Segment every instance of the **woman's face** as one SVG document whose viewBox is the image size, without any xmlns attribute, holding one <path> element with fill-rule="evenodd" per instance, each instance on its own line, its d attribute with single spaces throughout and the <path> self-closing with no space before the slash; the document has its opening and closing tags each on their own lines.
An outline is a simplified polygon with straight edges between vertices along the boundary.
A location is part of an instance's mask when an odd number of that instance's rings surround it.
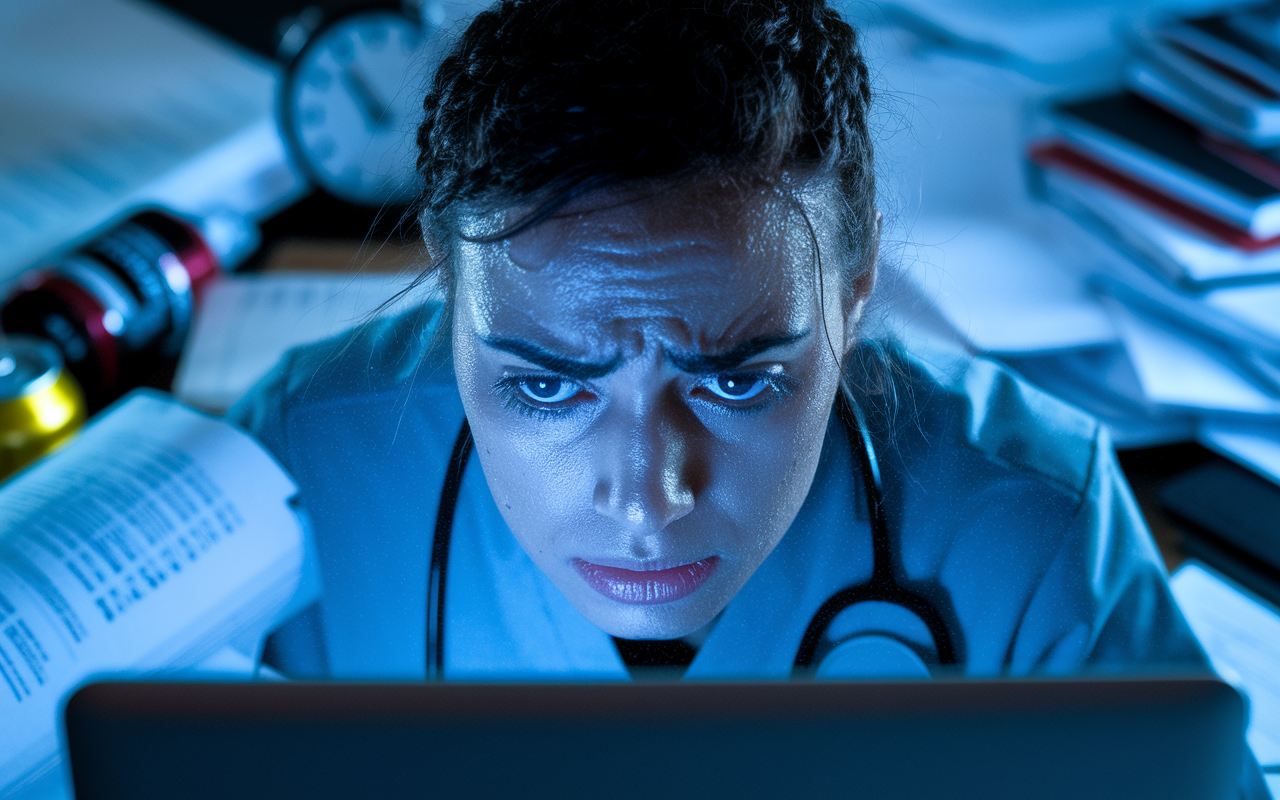
<svg viewBox="0 0 1280 800">
<path fill-rule="evenodd" d="M 546 222 L 499 244 L 461 243 L 457 255 L 453 349 L 459 387 L 488 486 L 508 525 L 529 556 L 588 619 L 611 635 L 629 638 L 674 638 L 701 628 L 725 607 L 783 537 L 805 499 L 815 472 L 839 378 L 838 360 L 850 347 L 871 274 L 851 293 L 842 291 L 837 246 L 823 235 L 833 217 L 825 200 L 802 199 L 827 259 L 819 281 L 811 236 L 799 212 L 772 193 L 706 179 L 650 195 L 598 193 L 579 200 Z M 471 220 L 472 234 L 497 231 L 519 216 L 516 210 Z"/>
</svg>

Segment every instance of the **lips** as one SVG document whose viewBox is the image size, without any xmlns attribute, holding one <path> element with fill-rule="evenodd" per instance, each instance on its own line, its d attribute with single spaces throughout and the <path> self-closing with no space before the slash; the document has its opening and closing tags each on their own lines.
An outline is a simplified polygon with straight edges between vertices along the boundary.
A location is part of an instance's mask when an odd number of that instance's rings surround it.
<svg viewBox="0 0 1280 800">
<path fill-rule="evenodd" d="M 719 563 L 719 557 L 712 557 L 666 569 L 639 571 L 597 564 L 579 559 L 574 561 L 574 565 L 587 583 L 598 592 L 606 597 L 623 603 L 635 605 L 653 605 L 673 602 L 688 596 L 697 590 L 707 579 Z"/>
</svg>

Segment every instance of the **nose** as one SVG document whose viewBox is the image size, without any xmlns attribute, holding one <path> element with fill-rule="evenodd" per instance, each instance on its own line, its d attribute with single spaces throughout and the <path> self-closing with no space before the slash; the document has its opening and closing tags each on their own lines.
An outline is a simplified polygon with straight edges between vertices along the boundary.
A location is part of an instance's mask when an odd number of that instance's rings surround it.
<svg viewBox="0 0 1280 800">
<path fill-rule="evenodd" d="M 595 510 L 629 529 L 640 534 L 656 533 L 693 510 L 695 502 L 694 465 L 697 458 L 690 431 L 680 423 L 678 412 L 667 412 L 656 405 L 633 407 L 605 417 L 601 433 L 598 477 L 594 499 Z"/>
</svg>

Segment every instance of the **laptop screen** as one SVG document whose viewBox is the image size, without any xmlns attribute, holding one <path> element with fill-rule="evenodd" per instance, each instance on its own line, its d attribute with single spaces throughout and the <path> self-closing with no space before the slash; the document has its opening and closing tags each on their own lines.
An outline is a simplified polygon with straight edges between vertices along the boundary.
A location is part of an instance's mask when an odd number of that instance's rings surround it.
<svg viewBox="0 0 1280 800">
<path fill-rule="evenodd" d="M 1232 688 L 1212 678 L 1169 679 L 863 682 L 578 684 L 100 683 L 83 688 L 67 703 L 66 729 L 77 798 L 434 797 L 554 797 L 561 798 L 770 797 L 1197 798 L 1233 798 L 1241 764 L 1244 722 L 1241 698 Z"/>
</svg>

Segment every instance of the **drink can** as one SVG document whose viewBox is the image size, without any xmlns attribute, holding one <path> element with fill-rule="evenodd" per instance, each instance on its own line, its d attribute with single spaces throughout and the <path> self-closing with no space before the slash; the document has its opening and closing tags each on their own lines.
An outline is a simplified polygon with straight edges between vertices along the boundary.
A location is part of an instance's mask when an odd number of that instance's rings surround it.
<svg viewBox="0 0 1280 800">
<path fill-rule="evenodd" d="M 195 226 L 161 211 L 143 211 L 112 227 L 73 252 L 57 256 L 39 268 L 23 275 L 0 307 L 0 327 L 9 332 L 31 334 L 48 340 L 60 349 L 64 367 L 81 386 L 90 410 L 95 412 L 133 387 L 163 372 L 178 355 L 189 331 L 193 308 L 202 291 L 220 273 L 216 255 Z"/>
<path fill-rule="evenodd" d="M 0 482 L 29 463 L 63 444 L 82 426 L 86 417 L 85 402 L 79 385 L 63 365 L 59 350 L 51 343 L 33 336 L 0 334 Z"/>
</svg>

